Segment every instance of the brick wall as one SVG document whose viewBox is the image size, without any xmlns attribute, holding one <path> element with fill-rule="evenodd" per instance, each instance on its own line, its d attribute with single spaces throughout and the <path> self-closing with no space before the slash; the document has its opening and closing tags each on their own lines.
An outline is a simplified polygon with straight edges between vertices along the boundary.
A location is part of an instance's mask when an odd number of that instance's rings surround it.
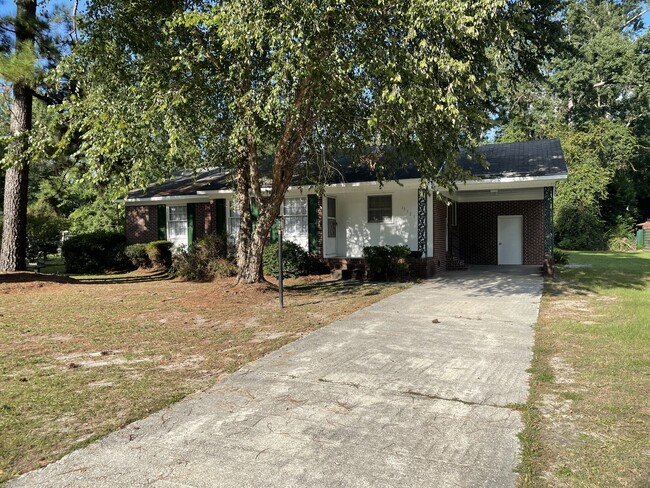
<svg viewBox="0 0 650 488">
<path fill-rule="evenodd" d="M 202 202 L 195 204 L 195 214 L 194 237 L 195 239 L 199 239 L 207 235 L 216 231 L 216 222 L 214 214 L 214 202 Z"/>
<path fill-rule="evenodd" d="M 446 270 L 446 227 L 447 207 L 446 203 L 436 198 L 433 200 L 433 250 L 432 254 L 433 262 L 432 264 L 436 273 L 441 272 Z"/>
<path fill-rule="evenodd" d="M 498 215 L 523 215 L 523 265 L 541 265 L 544 259 L 544 203 L 542 199 L 533 201 L 483 202 L 458 203 L 458 232 L 460 243 L 460 256 L 469 264 L 475 264 L 494 265 L 498 264 Z"/>
<path fill-rule="evenodd" d="M 445 267 L 445 259 L 438 259 L 434 257 L 428 257 L 430 258 L 408 259 L 410 277 L 415 278 L 419 278 L 424 279 L 433 277 L 438 272 Z"/>
<path fill-rule="evenodd" d="M 151 205 L 149 206 L 126 206 L 126 236 L 127 244 L 141 243 L 145 243 L 158 240 L 157 205 Z"/>
</svg>

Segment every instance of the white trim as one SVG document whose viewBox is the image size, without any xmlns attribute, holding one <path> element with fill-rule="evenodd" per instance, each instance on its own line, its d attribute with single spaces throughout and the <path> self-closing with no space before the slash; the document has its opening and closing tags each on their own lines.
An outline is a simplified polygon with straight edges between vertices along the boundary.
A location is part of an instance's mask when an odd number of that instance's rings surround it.
<svg viewBox="0 0 650 488">
<path fill-rule="evenodd" d="M 203 195 L 180 195 L 178 196 L 160 196 L 144 198 L 129 198 L 124 200 L 125 206 L 134 206 L 151 203 L 160 204 L 165 204 L 168 202 L 173 205 L 180 205 L 190 203 L 209 203 L 210 200 Z"/>
<path fill-rule="evenodd" d="M 542 187 L 535 187 L 533 188 L 522 188 L 518 189 L 506 188 L 488 190 L 483 188 L 472 191 L 460 191 L 453 194 L 451 200 L 461 203 L 476 202 L 490 202 L 513 201 L 544 200 L 544 192 Z"/>
<path fill-rule="evenodd" d="M 431 185 L 430 190 L 437 191 L 443 195 L 455 199 L 455 195 L 461 191 L 466 191 L 500 189 L 542 188 L 548 186 L 555 186 L 556 183 L 567 179 L 567 175 L 551 175 L 547 176 L 510 177 L 456 181 L 457 191 L 450 191 L 443 186 Z M 234 190 L 228 189 L 212 190 L 198 191 L 192 195 L 170 196 L 158 196 L 143 198 L 128 198 L 123 201 L 128 206 L 151 203 L 159 203 L 170 201 L 182 203 L 201 202 L 206 202 L 215 197 L 226 197 L 234 195 Z M 420 188 L 421 179 L 416 178 L 402 180 L 398 183 L 394 181 L 385 181 L 381 187 L 377 181 L 368 181 L 325 185 L 327 194 L 337 194 L 348 193 L 352 188 L 367 187 L 373 187 L 388 192 L 400 189 Z M 292 186 L 287 189 L 287 196 L 292 196 L 296 193 L 300 196 L 310 191 L 312 187 L 304 187 Z M 262 192 L 268 192 L 271 188 L 263 188 Z"/>
<path fill-rule="evenodd" d="M 541 188 L 549 186 L 554 186 L 560 181 L 567 180 L 567 175 L 555 175 L 551 176 L 525 177 L 510 177 L 480 180 L 469 180 L 465 182 L 456 182 L 458 191 L 465 191 L 501 189 L 514 189 L 537 188 Z M 451 192 L 445 188 L 439 186 L 438 190 L 443 194 L 450 195 L 453 199 L 455 192 Z"/>
</svg>

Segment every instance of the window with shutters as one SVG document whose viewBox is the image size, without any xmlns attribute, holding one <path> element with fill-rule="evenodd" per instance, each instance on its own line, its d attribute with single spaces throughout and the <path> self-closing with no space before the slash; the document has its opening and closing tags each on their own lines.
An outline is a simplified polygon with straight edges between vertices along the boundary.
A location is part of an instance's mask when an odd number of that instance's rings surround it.
<svg viewBox="0 0 650 488">
<path fill-rule="evenodd" d="M 284 218 L 284 227 L 283 236 L 284 240 L 295 242 L 306 250 L 308 249 L 308 208 L 307 197 L 297 197 L 293 198 L 286 198 L 283 202 L 281 209 L 281 214 Z M 241 216 L 238 204 L 235 200 L 230 200 L 229 204 L 228 219 L 229 236 L 232 241 L 238 240 L 241 223 Z"/>
<path fill-rule="evenodd" d="M 174 206 L 167 206 L 167 240 L 171 242 L 175 245 L 188 245 L 188 230 L 187 205 L 176 205 Z"/>
<path fill-rule="evenodd" d="M 369 195 L 367 199 L 368 223 L 377 223 L 392 222 L 392 195 Z"/>
<path fill-rule="evenodd" d="M 238 203 L 234 200 L 230 200 L 229 209 L 229 216 L 228 214 L 229 226 L 228 224 L 230 238 L 234 241 L 238 238 L 241 224 L 241 216 L 239 207 Z"/>
<path fill-rule="evenodd" d="M 308 201 L 307 197 L 294 197 L 285 199 L 282 206 L 282 211 L 284 226 L 284 238 L 297 244 L 307 250 L 308 246 Z"/>
</svg>

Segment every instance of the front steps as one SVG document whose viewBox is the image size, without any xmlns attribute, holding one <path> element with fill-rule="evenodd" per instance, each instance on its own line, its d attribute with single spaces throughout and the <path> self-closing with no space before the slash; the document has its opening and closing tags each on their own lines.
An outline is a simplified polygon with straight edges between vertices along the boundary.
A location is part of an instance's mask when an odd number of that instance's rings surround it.
<svg viewBox="0 0 650 488">
<path fill-rule="evenodd" d="M 455 256 L 448 254 L 446 260 L 446 271 L 463 271 L 468 269 L 468 267 L 463 260 Z"/>
</svg>

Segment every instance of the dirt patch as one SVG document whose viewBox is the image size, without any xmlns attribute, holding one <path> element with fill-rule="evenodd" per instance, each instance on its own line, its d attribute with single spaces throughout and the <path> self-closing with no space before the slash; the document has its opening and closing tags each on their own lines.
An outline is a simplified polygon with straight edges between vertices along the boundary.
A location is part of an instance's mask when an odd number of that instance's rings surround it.
<svg viewBox="0 0 650 488">
<path fill-rule="evenodd" d="M 30 272 L 8 272 L 6 273 L 0 273 L 0 294 L 29 293 L 36 293 L 44 291 L 50 292 L 63 285 L 79 284 L 78 280 L 65 276 L 53 275 Z"/>
<path fill-rule="evenodd" d="M 178 358 L 173 362 L 169 364 L 161 365 L 159 368 L 166 371 L 173 371 L 185 369 L 196 369 L 207 359 L 203 356 L 199 355 L 193 355 L 183 358 Z"/>
<path fill-rule="evenodd" d="M 129 365 L 152 361 L 156 359 L 151 357 L 139 358 L 126 358 L 121 356 L 119 351 L 101 351 L 96 352 L 73 354 L 55 357 L 57 361 L 69 369 L 86 368 L 94 368 L 119 365 Z"/>
<path fill-rule="evenodd" d="M 557 313 L 592 313 L 592 310 L 587 299 L 565 299 L 563 300 L 557 300 L 551 303 L 548 311 L 550 314 Z"/>
<path fill-rule="evenodd" d="M 17 272 L 8 272 L 0 273 L 0 285 L 15 283 L 32 283 L 37 282 L 60 283 L 70 283 L 74 284 L 79 282 L 78 280 L 65 276 L 23 271 Z"/>
<path fill-rule="evenodd" d="M 560 384 L 569 385 L 574 383 L 574 379 L 576 373 L 574 368 L 559 356 L 555 356 L 550 359 L 550 365 L 553 371 L 555 382 L 556 384 Z"/>
</svg>

